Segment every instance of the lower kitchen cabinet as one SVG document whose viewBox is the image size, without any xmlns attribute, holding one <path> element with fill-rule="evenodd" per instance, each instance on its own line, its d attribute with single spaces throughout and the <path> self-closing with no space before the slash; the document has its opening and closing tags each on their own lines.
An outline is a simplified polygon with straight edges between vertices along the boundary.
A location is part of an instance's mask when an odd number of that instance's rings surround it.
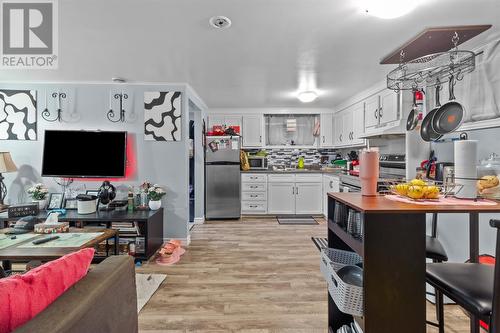
<svg viewBox="0 0 500 333">
<path fill-rule="evenodd" d="M 302 174 L 298 175 L 288 174 L 286 175 L 270 175 L 268 185 L 268 214 L 283 215 L 300 215 L 304 214 L 311 215 L 321 214 L 323 205 L 322 196 L 323 192 L 322 187 L 322 174 Z"/>
<path fill-rule="evenodd" d="M 295 183 L 268 183 L 268 214 L 295 214 Z"/>
<path fill-rule="evenodd" d="M 327 194 L 331 192 L 340 192 L 340 181 L 339 177 L 331 175 L 324 174 L 323 177 L 323 214 L 327 219 L 328 217 L 328 198 Z"/>
<path fill-rule="evenodd" d="M 321 214 L 322 210 L 322 183 L 297 183 L 295 190 L 295 214 Z"/>
<path fill-rule="evenodd" d="M 241 180 L 242 184 L 241 189 L 241 213 L 251 215 L 263 215 L 267 214 L 267 174 L 263 174 L 241 173 Z"/>
</svg>

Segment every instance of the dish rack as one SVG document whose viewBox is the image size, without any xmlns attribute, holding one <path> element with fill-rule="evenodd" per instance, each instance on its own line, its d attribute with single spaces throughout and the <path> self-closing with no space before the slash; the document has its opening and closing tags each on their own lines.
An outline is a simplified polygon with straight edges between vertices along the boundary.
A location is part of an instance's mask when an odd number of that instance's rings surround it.
<svg viewBox="0 0 500 333">
<path fill-rule="evenodd" d="M 426 185 L 413 185 L 403 180 L 388 180 L 383 183 L 382 186 L 384 189 L 384 194 L 389 194 L 396 195 L 403 198 L 410 200 L 419 202 L 426 201 L 439 201 L 443 197 L 453 196 L 460 191 L 463 187 L 463 185 L 452 182 L 430 181 L 426 180 Z M 412 198 L 406 195 L 399 193 L 396 189 L 397 185 L 420 186 L 424 187 L 427 186 L 433 186 L 439 188 L 439 198 Z"/>
<path fill-rule="evenodd" d="M 340 311 L 350 315 L 362 317 L 364 310 L 364 291 L 362 287 L 360 287 L 346 283 L 338 276 L 337 271 L 344 267 L 358 264 L 362 262 L 362 258 L 357 253 L 331 248 L 325 248 L 321 250 L 320 270 L 327 282 L 329 293 Z"/>
</svg>

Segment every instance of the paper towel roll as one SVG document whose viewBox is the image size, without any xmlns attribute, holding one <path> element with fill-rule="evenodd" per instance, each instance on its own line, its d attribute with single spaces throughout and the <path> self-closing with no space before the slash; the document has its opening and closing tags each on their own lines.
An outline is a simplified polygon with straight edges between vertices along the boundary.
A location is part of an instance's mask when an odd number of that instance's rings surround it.
<svg viewBox="0 0 500 333">
<path fill-rule="evenodd" d="M 456 195 L 459 198 L 467 198 L 472 199 L 477 197 L 476 181 L 477 175 L 477 140 L 461 140 L 459 141 L 455 141 L 454 146 L 454 153 L 455 173 L 456 183 L 464 186 Z"/>
</svg>

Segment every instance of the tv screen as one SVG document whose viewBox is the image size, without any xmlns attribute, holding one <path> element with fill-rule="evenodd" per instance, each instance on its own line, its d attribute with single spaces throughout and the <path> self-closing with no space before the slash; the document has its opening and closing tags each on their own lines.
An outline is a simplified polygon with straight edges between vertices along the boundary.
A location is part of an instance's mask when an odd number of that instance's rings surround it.
<svg viewBox="0 0 500 333">
<path fill-rule="evenodd" d="M 117 178 L 125 176 L 126 158 L 126 144 L 127 132 L 78 131 L 69 131 L 47 130 L 45 134 L 42 167 L 42 176 L 53 177 L 81 178 L 88 177 L 110 177 Z"/>
</svg>

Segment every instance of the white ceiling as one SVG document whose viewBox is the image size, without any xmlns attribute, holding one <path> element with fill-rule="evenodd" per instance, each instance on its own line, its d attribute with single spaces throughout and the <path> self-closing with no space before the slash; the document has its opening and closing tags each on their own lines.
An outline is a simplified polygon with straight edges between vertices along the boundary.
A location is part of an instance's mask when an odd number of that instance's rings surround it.
<svg viewBox="0 0 500 333">
<path fill-rule="evenodd" d="M 209 107 L 290 107 L 305 106 L 294 97 L 301 79 L 305 78 L 316 82 L 321 95 L 316 102 L 306 105 L 317 107 L 333 107 L 352 95 L 384 79 L 386 72 L 392 68 L 378 64 L 381 58 L 426 27 L 469 24 L 494 24 L 492 29 L 468 43 L 467 47 L 477 46 L 500 36 L 500 0 L 429 0 L 407 16 L 391 20 L 378 19 L 361 12 L 353 0 L 76 0 L 60 0 L 59 5 L 60 24 L 59 29 L 59 70 L 0 71 L 0 81 L 108 81 L 117 76 L 133 81 L 158 82 L 186 82 L 192 85 Z M 227 30 L 215 30 L 208 26 L 208 19 L 216 14 L 231 17 L 234 26 Z"/>
</svg>

